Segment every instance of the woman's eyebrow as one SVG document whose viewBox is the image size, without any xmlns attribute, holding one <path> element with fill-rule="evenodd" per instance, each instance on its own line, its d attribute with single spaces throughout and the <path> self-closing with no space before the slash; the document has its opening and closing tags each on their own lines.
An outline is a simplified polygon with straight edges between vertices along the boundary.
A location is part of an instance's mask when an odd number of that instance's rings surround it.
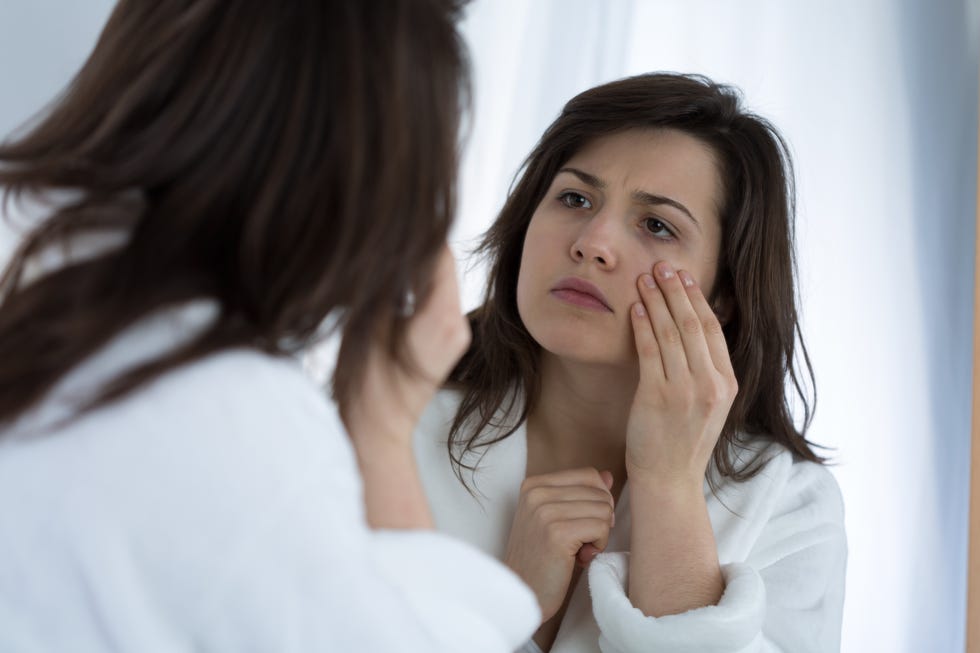
<svg viewBox="0 0 980 653">
<path fill-rule="evenodd" d="M 576 168 L 569 167 L 565 167 L 559 170 L 559 173 L 563 172 L 572 174 L 579 178 L 582 182 L 595 188 L 601 190 L 606 187 L 606 183 L 602 180 L 595 176 Z"/>
<path fill-rule="evenodd" d="M 632 193 L 633 200 L 639 203 L 653 206 L 666 205 L 673 207 L 685 214 L 694 224 L 699 231 L 701 231 L 701 226 L 699 222 L 693 215 L 688 208 L 681 203 L 668 197 L 647 192 L 641 190 L 637 190 Z M 599 190 L 605 189 L 606 183 L 598 177 L 576 168 L 570 167 L 565 167 L 559 170 L 559 174 L 563 172 L 572 174 L 579 178 L 582 182 Z"/>
<path fill-rule="evenodd" d="M 666 205 L 671 206 L 677 209 L 687 216 L 694 224 L 700 233 L 701 229 L 700 223 L 684 205 L 677 201 L 665 196 L 649 193 L 645 191 L 637 190 L 632 193 L 632 197 L 636 202 L 649 205 Z"/>
</svg>

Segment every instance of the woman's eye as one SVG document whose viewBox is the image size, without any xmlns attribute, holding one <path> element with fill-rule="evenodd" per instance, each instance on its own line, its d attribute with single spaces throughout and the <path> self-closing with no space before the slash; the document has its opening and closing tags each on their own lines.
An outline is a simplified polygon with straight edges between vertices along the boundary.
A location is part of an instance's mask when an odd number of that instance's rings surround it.
<svg viewBox="0 0 980 653">
<path fill-rule="evenodd" d="M 570 208 L 579 209 L 588 209 L 592 208 L 591 202 L 581 194 L 573 192 L 564 192 L 558 198 L 561 203 Z"/>
<path fill-rule="evenodd" d="M 665 225 L 667 224 L 656 218 L 646 218 L 643 222 L 645 229 L 653 236 L 663 239 L 670 239 L 674 238 L 674 235 L 670 228 Z"/>
</svg>

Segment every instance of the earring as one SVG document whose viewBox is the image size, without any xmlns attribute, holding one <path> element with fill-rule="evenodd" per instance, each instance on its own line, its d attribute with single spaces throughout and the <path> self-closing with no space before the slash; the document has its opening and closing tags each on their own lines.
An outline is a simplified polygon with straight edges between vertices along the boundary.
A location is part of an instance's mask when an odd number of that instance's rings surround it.
<svg viewBox="0 0 980 653">
<path fill-rule="evenodd" d="M 410 288 L 403 293 L 398 309 L 398 313 L 403 317 L 408 318 L 414 315 L 416 308 L 416 296 L 413 290 Z"/>
</svg>

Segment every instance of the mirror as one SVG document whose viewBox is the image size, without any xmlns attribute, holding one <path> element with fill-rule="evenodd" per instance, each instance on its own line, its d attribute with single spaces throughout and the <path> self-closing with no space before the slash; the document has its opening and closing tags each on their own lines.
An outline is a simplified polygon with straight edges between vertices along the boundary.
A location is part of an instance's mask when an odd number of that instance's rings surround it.
<svg viewBox="0 0 980 653">
<path fill-rule="evenodd" d="M 909 0 L 893 3 L 783 3 L 770 1 L 657 3 L 478 2 L 471 4 L 464 30 L 472 49 L 476 95 L 475 116 L 464 159 L 458 242 L 460 255 L 493 218 L 522 159 L 568 98 L 601 82 L 649 70 L 697 71 L 741 87 L 747 104 L 780 128 L 794 154 L 798 185 L 798 247 L 804 331 L 816 372 L 818 404 L 810 436 L 830 448 L 845 502 L 849 550 L 842 651 L 957 651 L 965 648 L 970 469 L 970 407 L 973 280 L 980 2 L 936 3 Z M 478 302 L 484 277 L 477 266 L 465 281 L 465 299 L 471 307 Z"/>
<path fill-rule="evenodd" d="M 461 29 L 472 51 L 474 103 L 460 178 L 461 196 L 453 243 L 460 259 L 501 207 L 515 171 L 564 102 L 580 91 L 606 81 L 649 70 L 700 72 L 742 88 L 747 105 L 773 122 L 786 137 L 795 160 L 798 189 L 798 261 L 804 331 L 816 371 L 819 402 L 810 437 L 828 447 L 845 501 L 849 554 L 843 637 L 843 651 L 958 651 L 967 646 L 980 653 L 980 473 L 974 473 L 971 497 L 970 464 L 980 465 L 980 334 L 980 271 L 975 268 L 977 245 L 977 118 L 980 0 L 946 3 L 907 0 L 891 3 L 788 3 L 772 0 L 720 3 L 709 0 L 668 3 L 543 0 L 473 0 Z M 87 53 L 113 4 L 110 0 L 60 4 L 57 15 L 32 0 L 8 0 L 0 8 L 0 86 L 6 90 L 0 110 L 0 133 L 8 133 L 57 92 Z M 464 306 L 474 308 L 482 294 L 486 270 L 474 263 L 464 269 Z M 0 223 L 0 261 L 9 253 L 14 240 Z"/>
</svg>

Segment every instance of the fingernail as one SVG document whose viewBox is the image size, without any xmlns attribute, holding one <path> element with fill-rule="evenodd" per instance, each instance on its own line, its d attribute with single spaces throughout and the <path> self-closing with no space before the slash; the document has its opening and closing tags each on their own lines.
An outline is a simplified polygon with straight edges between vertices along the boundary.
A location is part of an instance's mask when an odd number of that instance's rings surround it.
<svg viewBox="0 0 980 653">
<path fill-rule="evenodd" d="M 636 303 L 634 306 L 634 310 L 637 316 L 642 317 L 646 316 L 645 310 L 642 303 Z"/>
<path fill-rule="evenodd" d="M 690 274 L 686 271 L 679 271 L 678 275 L 682 282 L 684 286 L 689 288 L 694 285 L 694 281 Z"/>
<path fill-rule="evenodd" d="M 652 276 L 648 274 L 642 275 L 642 280 L 645 286 L 649 288 L 656 288 L 656 282 Z"/>
<path fill-rule="evenodd" d="M 660 276 L 664 279 L 671 279 L 674 275 L 674 271 L 672 267 L 667 263 L 663 263 L 658 269 Z"/>
</svg>

